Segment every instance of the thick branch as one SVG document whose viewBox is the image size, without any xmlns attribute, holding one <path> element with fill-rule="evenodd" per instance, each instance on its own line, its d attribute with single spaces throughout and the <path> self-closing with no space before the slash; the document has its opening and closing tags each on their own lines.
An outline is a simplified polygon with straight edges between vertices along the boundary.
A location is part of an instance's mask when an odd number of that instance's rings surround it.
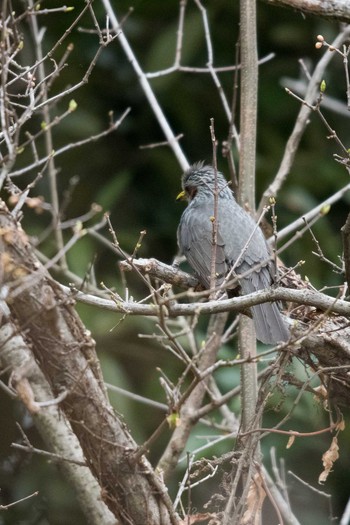
<svg viewBox="0 0 350 525">
<path fill-rule="evenodd" d="M 340 325 L 337 318 L 331 318 L 324 321 L 321 333 L 317 333 L 311 334 L 301 342 L 301 348 L 300 357 L 305 361 L 309 360 L 308 364 L 318 373 L 321 380 L 327 389 L 329 398 L 334 404 L 347 407 L 350 403 L 350 380 L 349 376 L 350 366 L 350 328 L 349 321 L 345 326 L 343 321 Z"/>
<path fill-rule="evenodd" d="M 69 457 L 72 462 L 60 461 L 60 468 L 65 478 L 75 490 L 77 499 L 89 525 L 98 525 L 102 522 L 106 525 L 115 525 L 115 518 L 99 497 L 102 490 L 88 468 L 79 466 L 73 462 L 84 462 L 84 458 L 78 441 L 66 419 L 56 404 L 42 408 L 32 415 L 35 424 L 45 443 L 52 452 L 61 456 Z M 17 384 L 25 381 L 29 382 L 27 390 L 31 391 L 34 395 L 35 403 L 46 402 L 53 397 L 48 384 L 39 368 L 35 362 L 29 349 L 21 335 L 17 333 L 17 329 L 11 321 L 5 322 L 6 312 L 2 312 L 3 318 L 3 324 L 0 330 L 1 357 L 0 361 L 4 368 L 10 367 L 13 384 L 15 374 Z M 30 412 L 32 403 L 28 403 L 28 395 L 22 395 L 21 398 Z"/>
<path fill-rule="evenodd" d="M 182 315 L 191 315 L 226 312 L 226 311 L 241 312 L 254 305 L 270 301 L 283 301 L 295 303 L 301 305 L 313 306 L 315 309 L 344 316 L 350 316 L 350 305 L 347 301 L 336 299 L 325 294 L 306 287 L 298 289 L 278 287 L 266 290 L 262 290 L 245 296 L 201 302 L 202 297 L 201 293 L 188 292 L 188 296 L 193 300 L 197 299 L 198 302 L 184 303 L 175 303 L 173 295 L 168 299 L 164 297 L 163 301 L 166 306 L 170 317 L 174 317 Z M 167 265 L 155 259 L 134 259 L 132 265 L 143 274 L 186 289 L 198 286 L 199 282 L 195 277 L 186 273 L 173 266 Z M 153 303 L 149 304 L 116 300 L 110 300 L 77 291 L 71 291 L 73 297 L 78 301 L 123 314 L 136 315 L 157 316 L 159 312 L 159 306 Z M 128 261 L 121 261 L 122 269 L 130 271 L 132 267 Z M 61 286 L 68 294 L 69 287 Z M 300 286 L 304 285 L 301 281 Z"/>
<path fill-rule="evenodd" d="M 169 300 L 169 304 L 165 301 L 168 311 L 168 317 L 174 317 L 185 315 L 211 314 L 230 311 L 233 312 L 242 312 L 255 305 L 273 301 L 286 301 L 295 303 L 299 305 L 304 305 L 311 306 L 322 311 L 326 311 L 330 314 L 336 314 L 344 316 L 350 316 L 350 303 L 346 301 L 333 298 L 320 292 L 304 289 L 297 290 L 293 289 L 278 287 L 279 288 L 259 291 L 245 296 L 222 300 L 216 300 L 205 302 L 182 303 L 176 304 Z M 158 316 L 160 309 L 158 305 L 133 302 L 116 302 L 80 292 L 75 292 L 74 297 L 77 301 L 121 314 L 133 315 Z M 70 290 L 65 286 L 60 287 L 68 292 Z"/>
<path fill-rule="evenodd" d="M 290 8 L 302 12 L 303 14 L 317 16 L 334 20 L 350 23 L 350 3 L 346 0 L 263 0 L 271 5 Z"/>
</svg>

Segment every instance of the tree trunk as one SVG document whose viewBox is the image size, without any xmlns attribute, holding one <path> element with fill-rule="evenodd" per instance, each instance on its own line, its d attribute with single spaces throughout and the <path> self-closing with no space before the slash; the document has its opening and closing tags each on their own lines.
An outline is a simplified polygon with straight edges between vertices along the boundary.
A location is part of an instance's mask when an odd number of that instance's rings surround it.
<svg viewBox="0 0 350 525">
<path fill-rule="evenodd" d="M 3 289 L 6 293 L 6 300 L 18 330 L 22 334 L 47 380 L 55 396 L 67 393 L 60 405 L 79 441 L 87 462 L 93 474 L 100 484 L 102 499 L 122 524 L 139 525 L 144 524 L 153 525 L 176 523 L 176 518 L 172 512 L 172 506 L 161 480 L 153 474 L 152 468 L 144 457 L 134 463 L 132 454 L 138 449 L 125 425 L 117 416 L 107 400 L 98 366 L 93 340 L 75 311 L 73 298 L 68 296 L 51 277 L 35 256 L 34 251 L 20 225 L 15 221 L 2 202 L 0 210 L 0 246 Z"/>
</svg>

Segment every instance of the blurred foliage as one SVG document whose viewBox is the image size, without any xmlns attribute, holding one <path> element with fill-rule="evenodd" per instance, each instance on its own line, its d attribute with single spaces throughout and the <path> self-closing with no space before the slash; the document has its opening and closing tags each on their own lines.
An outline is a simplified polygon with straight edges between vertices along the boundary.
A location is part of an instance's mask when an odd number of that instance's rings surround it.
<svg viewBox="0 0 350 525">
<path fill-rule="evenodd" d="M 52 108 L 53 114 L 62 114 L 73 97 L 78 108 L 53 131 L 55 149 L 98 133 L 108 127 L 110 110 L 117 119 L 128 106 L 132 111 L 117 131 L 101 140 L 69 151 L 55 160 L 61 203 L 67 199 L 64 220 L 86 213 L 94 201 L 109 213 L 119 241 L 124 251 L 133 252 L 141 230 L 148 230 L 138 255 L 171 262 L 176 252 L 176 229 L 184 205 L 174 202 L 180 187 L 181 171 L 169 147 L 141 149 L 145 145 L 162 142 L 164 138 L 131 67 L 117 41 L 103 51 L 87 84 Z M 322 33 L 329 40 L 337 34 L 338 24 L 303 16 L 290 10 L 274 8 L 258 2 L 259 57 L 274 53 L 274 58 L 260 66 L 257 182 L 258 198 L 275 175 L 300 104 L 285 93 L 281 83 L 285 77 L 300 78 L 299 58 L 303 58 L 311 71 L 324 51 L 317 51 L 314 46 L 316 35 Z M 2 416 L 7 423 L 0 444 L 2 454 L 0 480 L 3 500 L 9 502 L 38 489 L 41 496 L 0 515 L 0 524 L 42 524 L 85 523 L 70 491 L 53 467 L 42 460 L 11 452 L 9 444 L 19 438 L 13 419 L 26 427 L 34 444 L 44 447 L 25 413 L 1 394 Z M 139 333 L 152 334 L 155 328 L 149 320 L 119 316 L 79 305 L 82 318 L 95 337 L 107 380 L 146 396 L 166 402 L 156 367 L 160 367 L 175 381 L 180 365 L 153 340 L 138 338 Z M 216 134 L 220 144 L 227 138 L 228 124 L 216 89 L 208 74 L 175 73 L 150 82 L 175 134 L 184 133 L 181 144 L 190 162 L 205 159 L 210 161 L 212 153 L 209 129 L 210 118 L 214 117 Z M 277 200 L 278 226 L 283 228 L 347 183 L 347 171 L 334 161 L 333 154 L 339 152 L 316 115 L 312 115 L 290 175 Z M 172 66 L 174 57 L 178 16 L 178 2 L 157 0 L 135 1 L 123 29 L 141 65 L 149 72 Z M 262 442 L 264 455 L 268 462 L 271 446 L 276 447 L 276 456 L 285 458 L 286 467 L 316 487 L 323 453 L 329 444 L 329 435 L 299 440 L 287 451 L 285 439 L 273 433 Z M 115 254 L 89 236 L 85 236 L 68 253 L 69 267 L 82 277 L 93 267 L 96 280 L 124 292 Z M 233 64 L 238 33 L 238 2 L 217 1 L 207 3 L 216 66 Z M 97 35 L 74 29 L 69 38 L 56 52 L 56 61 L 63 54 L 68 42 L 74 43 L 74 48 L 52 90 L 54 94 L 81 81 L 98 47 Z M 307 233 L 283 254 L 285 263 L 292 266 L 302 259 L 306 261 L 302 271 L 317 288 L 341 283 L 341 278 L 310 252 L 316 249 Z M 312 228 L 327 258 L 338 263 L 341 252 L 340 229 L 348 212 L 349 200 L 347 196 Z M 112 394 L 111 399 L 140 443 L 152 433 L 163 417 L 162 412 Z M 302 523 L 322 525 L 329 522 L 328 501 L 288 477 L 293 507 Z M 201 16 L 194 4 L 188 3 L 182 65 L 204 67 L 207 59 Z M 311 431 L 328 425 L 326 412 L 306 393 L 295 410 L 289 425 L 295 430 Z M 343 453 L 323 490 L 333 494 L 334 514 L 340 515 L 349 495 L 349 456 Z M 73 0 L 74 12 L 42 16 L 38 22 L 45 28 L 44 47 L 47 52 L 73 21 L 83 3 Z M 272 397 L 264 422 L 265 427 L 276 424 L 291 406 L 297 391 L 290 389 Z M 326 75 L 327 94 L 345 101 L 345 79 L 341 58 L 335 60 Z M 48 216 L 29 211 L 23 219 L 24 228 L 40 243 L 43 229 L 51 224 Z M 349 114 L 337 115 L 324 110 L 326 115 L 343 140 L 347 140 Z M 216 374 L 223 391 L 239 383 L 238 370 L 225 369 Z M 23 63 L 34 61 L 28 22 L 25 18 L 22 27 L 25 43 L 21 56 Z M 130 273 L 125 277 L 130 294 L 141 299 L 146 287 Z M 190 439 L 189 449 L 209 439 L 211 429 L 200 427 Z M 219 75 L 229 101 L 232 97 L 233 72 Z M 34 191 L 50 201 L 49 182 L 44 176 Z M 113 3 L 120 19 L 129 12 L 130 2 L 122 0 Z M 214 487 L 209 483 L 194 491 L 193 497 L 205 500 Z M 159 458 L 170 434 L 162 437 L 151 455 L 153 462 Z M 218 455 L 233 447 L 229 439 L 208 452 Z M 41 246 L 49 257 L 56 252 L 51 235 Z M 18 168 L 31 161 L 31 152 L 24 151 L 18 158 Z M 94 9 L 102 26 L 105 18 L 101 3 L 94 2 Z M 91 20 L 85 14 L 78 27 L 92 29 Z M 15 182 L 24 187 L 33 175 L 21 177 Z M 62 5 L 56 0 L 41 3 L 46 8 Z M 235 349 L 225 348 L 222 353 L 231 358 L 237 353 Z M 345 451 L 349 430 L 339 437 Z M 219 155 L 219 167 L 227 172 L 225 160 Z M 15 0 L 12 7 L 19 12 L 24 4 Z M 107 227 L 102 233 L 110 240 Z M 318 504 L 309 505 L 317 497 Z M 68 241 L 70 230 L 64 233 Z"/>
</svg>

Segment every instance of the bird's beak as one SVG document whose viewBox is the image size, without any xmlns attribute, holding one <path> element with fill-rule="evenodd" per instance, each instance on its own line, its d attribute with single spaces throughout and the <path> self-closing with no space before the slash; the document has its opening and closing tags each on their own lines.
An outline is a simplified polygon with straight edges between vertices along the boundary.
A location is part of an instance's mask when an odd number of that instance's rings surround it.
<svg viewBox="0 0 350 525">
<path fill-rule="evenodd" d="M 181 191 L 178 195 L 177 194 L 176 201 L 185 200 L 186 196 L 185 191 Z"/>
</svg>

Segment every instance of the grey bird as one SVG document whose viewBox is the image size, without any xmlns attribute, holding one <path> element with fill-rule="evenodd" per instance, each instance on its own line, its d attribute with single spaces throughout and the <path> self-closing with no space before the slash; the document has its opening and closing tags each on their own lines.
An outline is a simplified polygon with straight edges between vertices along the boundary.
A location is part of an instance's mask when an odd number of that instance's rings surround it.
<svg viewBox="0 0 350 525">
<path fill-rule="evenodd" d="M 237 202 L 223 175 L 219 172 L 215 172 L 212 166 L 200 162 L 191 166 L 182 176 L 182 191 L 177 198 L 186 198 L 189 203 L 181 217 L 177 234 L 180 251 L 186 258 L 201 283 L 207 290 L 211 286 L 211 263 L 213 254 L 215 254 L 215 287 L 226 285 L 225 278 L 231 269 L 230 280 L 237 276 L 243 294 L 247 294 L 270 287 L 273 281 L 271 256 L 263 234 L 252 218 Z M 276 303 L 265 303 L 251 307 L 257 339 L 266 344 L 273 344 L 288 340 L 290 333 Z M 217 214 L 215 217 L 215 193 L 217 197 Z M 216 243 L 214 239 L 214 222 L 216 230 Z"/>
</svg>

